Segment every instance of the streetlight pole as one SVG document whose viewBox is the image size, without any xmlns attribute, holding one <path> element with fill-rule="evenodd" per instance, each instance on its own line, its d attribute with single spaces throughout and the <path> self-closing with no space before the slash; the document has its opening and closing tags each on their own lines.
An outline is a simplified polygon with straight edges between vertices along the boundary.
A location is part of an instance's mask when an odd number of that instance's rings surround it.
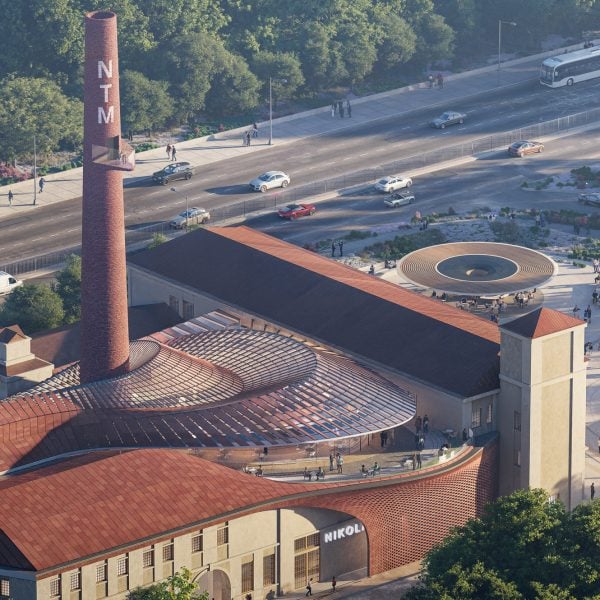
<svg viewBox="0 0 600 600">
<path fill-rule="evenodd" d="M 185 211 L 185 215 L 186 215 L 185 219 L 185 223 L 186 231 L 188 227 L 189 211 L 189 207 L 188 196 L 186 192 L 185 197 L 185 206 L 186 206 Z M 171 191 L 175 193 L 178 193 L 176 188 L 171 186 L 170 191 Z"/>
<path fill-rule="evenodd" d="M 497 69 L 500 70 L 501 68 L 501 42 L 502 28 L 502 24 L 510 25 L 513 26 L 517 26 L 517 22 L 498 20 L 498 65 Z"/>
<path fill-rule="evenodd" d="M 273 77 L 269 76 L 269 141 L 269 145 L 272 145 L 272 78 Z"/>
<path fill-rule="evenodd" d="M 34 134 L 33 139 L 34 164 L 33 170 L 34 174 L 34 185 L 33 204 L 35 207 L 37 199 L 37 160 L 36 141 L 36 137 Z"/>
</svg>

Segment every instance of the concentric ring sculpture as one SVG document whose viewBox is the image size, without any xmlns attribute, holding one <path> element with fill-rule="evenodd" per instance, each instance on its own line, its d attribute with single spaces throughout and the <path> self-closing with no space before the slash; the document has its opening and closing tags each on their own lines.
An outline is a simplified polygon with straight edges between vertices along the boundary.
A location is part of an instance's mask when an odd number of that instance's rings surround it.
<svg viewBox="0 0 600 600">
<path fill-rule="evenodd" d="M 524 247 L 492 242 L 460 242 L 436 245 L 415 251 L 402 258 L 398 266 L 399 275 L 418 286 L 456 295 L 473 296 L 498 296 L 539 287 L 551 279 L 556 271 L 556 265 L 552 260 L 540 252 Z"/>
</svg>

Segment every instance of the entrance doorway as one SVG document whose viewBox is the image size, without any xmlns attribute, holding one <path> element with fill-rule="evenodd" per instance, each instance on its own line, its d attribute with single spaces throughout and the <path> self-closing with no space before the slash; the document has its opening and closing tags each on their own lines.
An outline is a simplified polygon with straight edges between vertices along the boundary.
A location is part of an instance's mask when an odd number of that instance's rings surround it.
<svg viewBox="0 0 600 600">
<path fill-rule="evenodd" d="M 231 585 L 229 577 L 225 571 L 217 569 L 217 570 L 204 573 L 198 580 L 197 583 L 198 590 L 201 592 L 207 591 L 210 598 L 216 600 L 231 600 Z"/>
</svg>

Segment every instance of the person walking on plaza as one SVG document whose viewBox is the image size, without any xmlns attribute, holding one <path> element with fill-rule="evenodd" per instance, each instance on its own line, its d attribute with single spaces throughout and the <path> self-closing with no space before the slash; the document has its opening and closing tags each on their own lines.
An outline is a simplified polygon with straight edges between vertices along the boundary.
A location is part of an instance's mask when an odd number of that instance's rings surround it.
<svg viewBox="0 0 600 600">
<path fill-rule="evenodd" d="M 171 148 L 172 148 L 170 143 L 168 143 L 166 147 L 166 151 L 168 160 L 170 160 L 171 156 Z"/>
<path fill-rule="evenodd" d="M 348 117 L 349 118 L 353 117 L 352 116 L 352 110 L 351 105 L 349 100 L 346 101 L 346 106 Z"/>
<path fill-rule="evenodd" d="M 595 495 L 595 485 L 593 481 L 590 488 L 590 497 L 593 502 Z"/>
<path fill-rule="evenodd" d="M 256 122 L 253 123 L 252 133 L 252 137 L 254 138 L 258 138 L 258 127 Z"/>
<path fill-rule="evenodd" d="M 417 468 L 420 469 L 422 466 L 422 459 L 421 452 L 417 452 L 416 455 Z"/>
<path fill-rule="evenodd" d="M 433 88 L 434 82 L 434 78 L 432 74 L 430 73 L 427 78 L 428 82 L 428 85 L 430 89 Z"/>
<path fill-rule="evenodd" d="M 312 588 L 311 581 L 312 583 L 312 578 L 307 582 L 306 589 L 307 590 L 305 596 L 312 596 Z"/>
<path fill-rule="evenodd" d="M 331 257 L 333 257 L 335 256 L 335 252 L 336 246 L 335 241 L 332 241 L 331 248 Z"/>
<path fill-rule="evenodd" d="M 331 584 L 332 588 L 332 592 L 334 592 L 336 591 L 336 587 L 337 583 L 335 575 L 332 578 Z"/>
<path fill-rule="evenodd" d="M 332 452 L 330 452 L 329 457 L 329 470 L 332 471 L 333 471 L 334 465 L 334 456 Z"/>
<path fill-rule="evenodd" d="M 442 89 L 444 85 L 444 79 L 442 74 L 440 73 L 438 73 L 437 78 L 437 84 L 440 89 Z"/>
<path fill-rule="evenodd" d="M 342 112 L 341 111 L 343 107 L 343 103 L 340 99 L 340 101 L 338 101 L 337 106 L 338 112 Z"/>
<path fill-rule="evenodd" d="M 249 146 L 251 145 L 251 134 L 249 130 L 246 134 L 246 145 Z"/>
<path fill-rule="evenodd" d="M 339 110 L 340 116 L 340 118 L 344 118 L 344 108 L 343 104 L 340 104 Z"/>
<path fill-rule="evenodd" d="M 343 247 L 344 243 L 343 240 L 340 240 L 338 243 L 339 250 L 340 254 L 340 257 L 343 257 Z"/>
<path fill-rule="evenodd" d="M 13 197 L 14 197 L 12 190 L 9 190 L 8 195 L 8 200 L 9 206 L 12 206 Z"/>
<path fill-rule="evenodd" d="M 343 474 L 343 465 L 344 461 L 343 458 L 339 452 L 336 456 L 336 460 L 337 472 L 339 474 Z"/>
<path fill-rule="evenodd" d="M 171 153 L 172 161 L 175 162 L 176 160 L 176 149 L 174 145 L 172 145 L 171 149 Z"/>
<path fill-rule="evenodd" d="M 44 177 L 41 177 L 39 180 L 39 192 L 42 193 L 45 185 L 45 181 Z"/>
<path fill-rule="evenodd" d="M 427 434 L 429 430 L 429 418 L 427 414 L 425 414 L 423 418 L 423 430 L 425 434 Z"/>
</svg>

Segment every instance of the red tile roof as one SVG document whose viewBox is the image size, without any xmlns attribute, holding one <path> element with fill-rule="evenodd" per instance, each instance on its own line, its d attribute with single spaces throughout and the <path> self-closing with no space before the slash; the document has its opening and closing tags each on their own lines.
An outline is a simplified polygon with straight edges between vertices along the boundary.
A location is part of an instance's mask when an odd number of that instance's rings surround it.
<svg viewBox="0 0 600 600">
<path fill-rule="evenodd" d="M 451 393 L 465 398 L 498 388 L 499 331 L 495 324 L 437 300 L 433 300 L 347 266 L 246 227 L 202 229 L 180 237 L 153 250 L 139 253 L 129 258 L 130 263 L 196 289 L 231 306 L 329 345 L 376 362 Z M 203 256 L 207 259 L 190 263 L 182 256 Z"/>
<path fill-rule="evenodd" d="M 584 325 L 585 322 L 581 320 L 552 309 L 541 307 L 521 317 L 502 325 L 502 328 L 522 336 L 533 339 L 545 336 L 575 327 Z"/>
</svg>

